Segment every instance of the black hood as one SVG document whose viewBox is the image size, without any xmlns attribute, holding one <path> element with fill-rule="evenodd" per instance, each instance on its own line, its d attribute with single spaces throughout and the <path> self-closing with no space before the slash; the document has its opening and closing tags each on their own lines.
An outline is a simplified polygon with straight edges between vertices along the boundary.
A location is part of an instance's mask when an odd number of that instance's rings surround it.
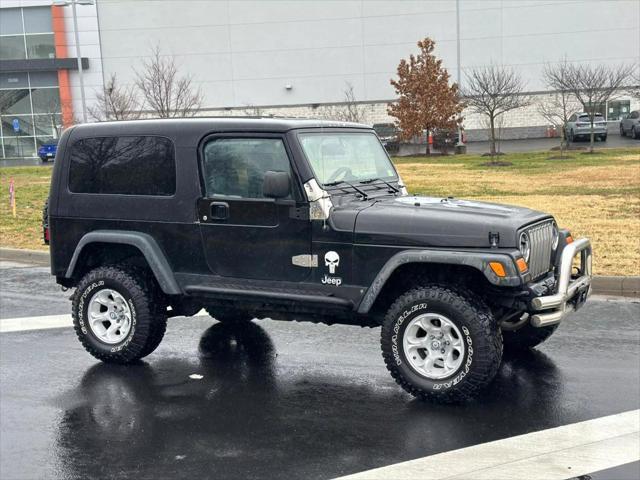
<svg viewBox="0 0 640 480">
<path fill-rule="evenodd" d="M 489 233 L 499 233 L 499 247 L 517 247 L 517 232 L 521 227 L 546 218 L 552 218 L 548 214 L 521 207 L 482 202 L 446 198 L 411 196 L 399 197 L 378 199 L 362 202 L 354 201 L 337 208 L 343 213 L 352 208 L 360 211 L 355 216 L 354 234 L 356 243 L 442 247 L 490 247 Z M 363 209 L 363 203 L 370 205 Z"/>
</svg>

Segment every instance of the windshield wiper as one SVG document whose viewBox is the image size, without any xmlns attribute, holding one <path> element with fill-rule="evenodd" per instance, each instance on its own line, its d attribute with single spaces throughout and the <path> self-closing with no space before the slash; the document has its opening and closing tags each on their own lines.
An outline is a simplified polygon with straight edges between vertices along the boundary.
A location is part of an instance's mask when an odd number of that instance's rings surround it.
<svg viewBox="0 0 640 480">
<path fill-rule="evenodd" d="M 399 193 L 400 189 L 394 186 L 390 183 L 381 178 L 373 178 L 365 180 L 358 182 L 361 184 L 369 184 L 377 181 L 381 181 L 382 182 L 390 188 L 393 192 L 394 193 Z"/>
<path fill-rule="evenodd" d="M 342 184 L 344 184 L 354 189 L 357 193 L 361 195 L 363 200 L 369 199 L 368 198 L 368 194 L 367 196 L 366 192 L 349 182 L 342 180 L 338 181 L 337 181 L 329 183 L 325 183 L 324 186 L 327 187 L 338 186 Z"/>
</svg>

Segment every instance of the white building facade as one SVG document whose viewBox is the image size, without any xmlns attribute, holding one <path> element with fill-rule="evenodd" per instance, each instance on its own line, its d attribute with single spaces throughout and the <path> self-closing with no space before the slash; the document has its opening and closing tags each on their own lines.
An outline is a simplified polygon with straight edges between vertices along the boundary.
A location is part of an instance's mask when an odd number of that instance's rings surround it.
<svg viewBox="0 0 640 480">
<path fill-rule="evenodd" d="M 436 52 L 455 81 L 458 77 L 458 59 L 464 85 L 464 72 L 474 67 L 493 64 L 510 66 L 519 72 L 538 103 L 545 100 L 547 90 L 541 74 L 545 64 L 560 61 L 640 65 L 640 0 L 435 0 L 417 1 L 379 0 L 256 1 L 230 0 L 96 0 L 95 6 L 78 6 L 82 55 L 88 58 L 85 87 L 89 104 L 111 74 L 116 74 L 121 85 L 133 84 L 136 70 L 156 46 L 165 55 L 174 57 L 182 73 L 189 74 L 205 95 L 201 115 L 243 115 L 251 113 L 319 117 L 323 105 L 343 102 L 346 85 L 352 85 L 356 99 L 362 103 L 367 123 L 392 122 L 385 108 L 396 96 L 389 82 L 394 77 L 399 60 L 417 52 L 416 41 L 428 36 L 436 41 Z M 540 136 L 546 126 L 535 105 L 507 115 L 505 122 L 519 136 Z M 635 99 L 623 95 L 603 108 L 610 121 L 616 121 L 621 114 L 640 107 Z M 0 15 L 7 9 L 47 5 L 51 2 L 3 0 Z M 77 71 L 69 70 L 74 113 L 78 118 Z M 483 128 L 479 117 L 466 114 L 466 131 Z M 67 27 L 68 56 L 75 55 L 72 29 Z M 65 19 L 68 25 L 69 7 L 64 7 Z"/>
</svg>

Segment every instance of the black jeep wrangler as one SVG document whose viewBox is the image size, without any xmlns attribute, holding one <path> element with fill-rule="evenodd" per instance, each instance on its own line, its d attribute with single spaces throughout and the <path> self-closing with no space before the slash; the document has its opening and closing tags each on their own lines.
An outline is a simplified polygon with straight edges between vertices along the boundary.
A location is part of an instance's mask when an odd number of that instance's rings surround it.
<svg viewBox="0 0 640 480">
<path fill-rule="evenodd" d="M 551 216 L 524 208 L 460 200 L 410 195 L 373 130 L 363 125 L 305 120 L 196 118 L 88 124 L 68 129 L 61 138 L 51 186 L 49 212 L 52 273 L 63 287 L 75 287 L 72 306 L 75 331 L 86 350 L 104 362 L 129 363 L 152 353 L 162 339 L 168 317 L 193 315 L 203 308 L 220 322 L 246 322 L 260 317 L 380 327 L 383 359 L 395 380 L 412 395 L 448 401 L 470 398 L 493 379 L 501 361 L 503 347 L 524 350 L 547 340 L 567 313 L 581 306 L 589 295 L 591 279 L 591 247 L 588 239 L 573 240 L 567 230 L 559 230 Z"/>
</svg>

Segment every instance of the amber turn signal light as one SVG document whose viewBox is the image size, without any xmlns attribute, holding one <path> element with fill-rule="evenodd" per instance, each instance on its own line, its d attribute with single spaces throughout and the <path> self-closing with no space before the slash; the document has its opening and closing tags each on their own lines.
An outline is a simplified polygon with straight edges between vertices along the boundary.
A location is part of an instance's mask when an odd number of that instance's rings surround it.
<svg viewBox="0 0 640 480">
<path fill-rule="evenodd" d="M 521 274 L 527 271 L 528 270 L 528 266 L 524 258 L 519 258 L 516 260 L 516 264 Z"/>
<path fill-rule="evenodd" d="M 493 272 L 499 277 L 505 277 L 506 273 L 503 264 L 499 262 L 490 262 L 489 265 Z"/>
</svg>

